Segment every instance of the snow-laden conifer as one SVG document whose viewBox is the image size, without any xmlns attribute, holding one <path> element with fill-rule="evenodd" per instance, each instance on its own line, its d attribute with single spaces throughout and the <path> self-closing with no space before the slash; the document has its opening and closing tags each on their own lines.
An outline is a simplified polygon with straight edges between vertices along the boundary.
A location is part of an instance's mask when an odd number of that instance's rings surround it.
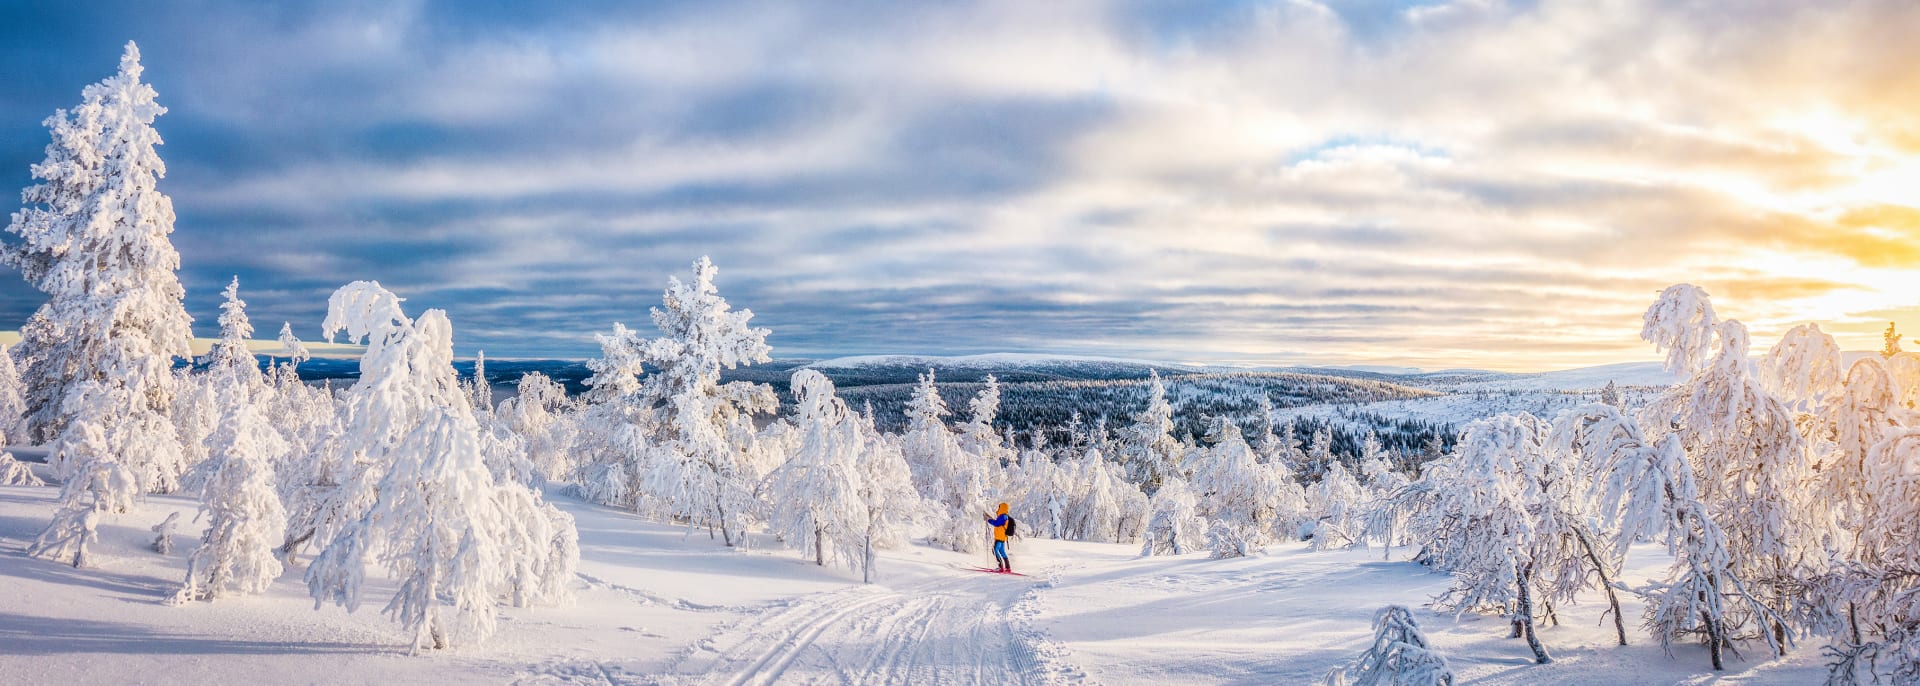
<svg viewBox="0 0 1920 686">
<path fill-rule="evenodd" d="M 213 390 L 218 419 L 207 443 L 207 462 L 197 470 L 202 474 L 202 511 L 209 517 L 209 526 L 189 561 L 185 581 L 174 597 L 175 601 L 211 600 L 230 592 L 259 593 L 281 574 L 283 566 L 274 549 L 284 543 L 286 518 L 274 470 L 291 449 L 269 416 L 272 388 L 267 386 L 246 343 L 252 334 L 236 279 L 227 287 L 220 320 L 222 336 L 213 346 L 202 386 Z"/>
<path fill-rule="evenodd" d="M 685 283 L 671 276 L 661 306 L 650 311 L 660 336 L 646 340 L 617 323 L 612 334 L 599 336 L 604 357 L 592 363 L 591 396 L 599 405 L 588 420 L 595 425 L 593 456 L 581 469 L 582 492 L 597 500 L 637 510 L 648 500 L 653 511 L 697 525 L 715 526 L 726 545 L 746 544 L 744 529 L 761 506 L 754 490 L 771 466 L 765 459 L 769 451 L 757 445 L 752 416 L 772 412 L 779 403 L 768 385 L 746 382 L 720 383 L 722 370 L 770 361 L 766 329 L 750 327 L 751 310 L 734 310 L 718 293 L 713 281 L 718 269 L 704 256 L 693 264 L 694 280 Z"/>
<path fill-rule="evenodd" d="M 0 485 L 43 485 L 43 481 L 35 474 L 28 465 L 17 460 L 11 453 L 3 450 L 10 440 L 18 441 L 25 436 L 25 407 L 22 383 L 8 348 L 0 345 Z"/>
<path fill-rule="evenodd" d="M 968 422 L 960 428 L 960 437 L 962 449 L 978 457 L 985 462 L 989 469 L 995 471 L 1015 459 L 1015 454 L 1007 441 L 993 426 L 999 412 L 1001 392 L 997 379 L 989 373 L 982 388 L 969 403 L 970 416 Z"/>
<path fill-rule="evenodd" d="M 1166 397 L 1166 389 L 1157 371 L 1150 371 L 1148 406 L 1120 431 L 1120 461 L 1127 469 L 1132 479 L 1150 494 L 1157 490 L 1159 483 L 1168 475 L 1178 476 L 1183 472 L 1179 461 L 1184 452 L 1172 434 L 1174 427 L 1173 410 Z"/>
<path fill-rule="evenodd" d="M 495 409 L 492 385 L 487 376 L 486 367 L 486 360 L 484 351 L 478 351 L 475 356 L 473 377 L 465 384 L 476 412 L 491 413 Z"/>
<path fill-rule="evenodd" d="M 1134 527 L 1129 520 L 1132 511 L 1141 507 L 1135 500 L 1142 497 L 1137 488 L 1123 478 L 1120 467 L 1106 460 L 1098 448 L 1093 448 L 1071 465 L 1068 480 L 1074 487 L 1066 516 L 1068 536 L 1077 540 L 1108 543 L 1131 542 Z"/>
<path fill-rule="evenodd" d="M 97 469 L 89 463 L 100 459 L 125 465 L 137 490 L 164 492 L 176 489 L 183 466 L 166 417 L 172 394 L 171 359 L 189 356 L 190 324 L 177 275 L 179 257 L 169 240 L 175 218 L 170 200 L 156 188 L 166 168 L 154 148 L 162 142 L 151 123 L 167 110 L 156 103 L 154 89 L 143 81 L 138 47 L 128 42 L 117 75 L 85 89 L 80 106 L 57 112 L 45 122 L 53 135 L 44 161 L 32 168 L 37 184 L 23 191 L 24 209 L 14 214 L 7 230 L 21 239 L 6 258 L 32 286 L 48 295 L 48 301 L 23 325 L 17 353 L 27 391 L 28 441 L 55 443 L 51 461 L 62 478 Z M 101 422 L 99 436 L 62 436 L 73 419 Z M 104 500 L 124 500 L 120 494 L 106 494 Z"/>
<path fill-rule="evenodd" d="M 50 299 L 24 324 L 18 352 L 27 391 L 29 440 L 48 441 L 54 473 L 65 480 L 56 517 L 28 550 L 37 555 L 82 560 L 100 513 L 124 510 L 143 491 L 175 491 L 186 466 L 167 414 L 172 398 L 172 358 L 189 356 L 190 321 L 182 305 L 184 293 L 175 274 L 180 259 L 168 239 L 174 219 L 170 201 L 155 186 L 166 169 L 153 148 L 161 142 L 151 123 L 166 110 L 155 102 L 155 91 L 142 81 L 138 49 L 129 42 L 117 75 L 85 89 L 82 105 L 46 120 L 53 137 L 44 162 L 33 167 L 36 184 L 22 194 L 27 207 L 13 215 L 7 230 L 22 239 L 7 260 Z"/>
<path fill-rule="evenodd" d="M 960 552 L 979 552 L 986 547 L 980 516 L 992 503 L 985 503 L 991 474 L 984 459 L 965 450 L 955 434 L 942 420 L 949 411 L 938 389 L 933 371 L 929 370 L 919 381 L 907 406 L 908 428 L 901 441 L 901 447 L 912 472 L 916 488 L 933 509 L 930 542 Z"/>
<path fill-rule="evenodd" d="M 1012 494 L 1009 501 L 1014 511 L 1021 513 L 1019 532 L 1025 537 L 1062 539 L 1069 538 L 1069 523 L 1074 515 L 1073 504 L 1078 487 L 1070 464 L 1064 466 L 1056 462 L 1054 455 L 1036 447 L 1023 452 L 1017 465 L 1003 471 L 999 492 Z M 1065 452 L 1085 451 L 1090 448 L 1064 447 Z"/>
</svg>

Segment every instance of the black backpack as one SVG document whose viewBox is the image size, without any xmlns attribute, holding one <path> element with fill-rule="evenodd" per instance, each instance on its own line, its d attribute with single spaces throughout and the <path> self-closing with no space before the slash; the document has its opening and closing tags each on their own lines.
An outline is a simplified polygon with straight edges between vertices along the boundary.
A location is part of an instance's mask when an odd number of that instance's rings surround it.
<svg viewBox="0 0 1920 686">
<path fill-rule="evenodd" d="M 1007 519 L 1005 527 L 1005 534 L 1009 537 L 1016 536 L 1016 526 L 1017 522 L 1011 516 L 1007 516 Z"/>
</svg>

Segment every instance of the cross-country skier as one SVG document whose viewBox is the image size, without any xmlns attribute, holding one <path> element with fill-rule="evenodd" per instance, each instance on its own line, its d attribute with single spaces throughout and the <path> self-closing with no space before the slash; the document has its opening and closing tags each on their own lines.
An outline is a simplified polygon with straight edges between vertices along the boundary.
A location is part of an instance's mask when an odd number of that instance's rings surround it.
<svg viewBox="0 0 1920 686">
<path fill-rule="evenodd" d="M 982 515 L 986 522 L 993 527 L 994 544 L 993 553 L 998 563 L 1000 572 L 1011 572 L 1010 560 L 1007 552 L 1008 530 L 1012 520 L 1008 515 L 1009 505 L 1003 502 L 998 505 L 998 517 Z"/>
</svg>

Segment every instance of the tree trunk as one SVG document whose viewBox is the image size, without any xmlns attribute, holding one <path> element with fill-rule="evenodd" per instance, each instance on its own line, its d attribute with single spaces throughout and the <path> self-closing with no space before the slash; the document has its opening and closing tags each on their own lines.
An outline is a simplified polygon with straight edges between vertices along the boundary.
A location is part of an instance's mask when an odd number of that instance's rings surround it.
<svg viewBox="0 0 1920 686">
<path fill-rule="evenodd" d="M 815 532 L 815 542 L 816 566 L 824 566 L 823 539 L 823 535 L 820 529 L 816 527 Z"/>
<path fill-rule="evenodd" d="M 1516 621 L 1524 630 L 1525 637 L 1530 648 L 1534 653 L 1537 664 L 1548 664 L 1553 661 L 1535 634 L 1532 612 L 1532 604 L 1529 591 L 1532 565 L 1528 565 L 1517 580 L 1519 608 Z"/>
<path fill-rule="evenodd" d="M 1708 636 L 1712 668 L 1716 671 L 1724 671 L 1722 650 L 1723 650 L 1721 633 L 1718 621 L 1708 612 L 1703 609 L 1701 613 Z"/>
<path fill-rule="evenodd" d="M 1620 605 L 1605 566 L 1598 556 L 1584 530 L 1575 529 L 1576 537 L 1581 544 L 1587 558 L 1593 565 L 1600 578 L 1601 584 L 1606 593 L 1610 605 L 1610 609 L 1616 629 L 1619 645 L 1623 646 L 1628 645 L 1623 619 L 1621 615 Z"/>
<path fill-rule="evenodd" d="M 1857 646 L 1863 643 L 1863 642 L 1857 619 L 1857 612 L 1855 603 L 1850 601 L 1848 605 L 1848 618 L 1852 641 L 1853 645 Z"/>
</svg>

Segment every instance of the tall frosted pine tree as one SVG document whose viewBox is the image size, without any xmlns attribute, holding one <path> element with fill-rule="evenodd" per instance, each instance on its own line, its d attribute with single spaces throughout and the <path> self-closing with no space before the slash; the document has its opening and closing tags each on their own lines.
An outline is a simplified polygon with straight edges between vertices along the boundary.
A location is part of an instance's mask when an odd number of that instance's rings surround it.
<svg viewBox="0 0 1920 686">
<path fill-rule="evenodd" d="M 28 440 L 52 443 L 53 467 L 65 481 L 60 506 L 51 525 L 30 548 L 35 554 L 81 562 L 99 513 L 124 509 L 141 491 L 174 491 L 185 466 L 167 412 L 173 392 L 171 359 L 189 355 L 190 319 L 181 304 L 185 293 L 176 275 L 180 258 L 170 242 L 175 217 L 169 198 L 156 188 L 166 168 L 154 149 L 162 140 L 151 124 L 165 111 L 151 86 L 142 82 L 138 48 L 129 42 L 115 76 L 85 88 L 80 106 L 57 112 L 46 121 L 52 136 L 45 161 L 31 168 L 38 183 L 22 192 L 26 208 L 13 214 L 7 229 L 21 240 L 7 251 L 7 261 L 50 299 L 24 324 L 18 353 L 27 390 Z"/>
</svg>

